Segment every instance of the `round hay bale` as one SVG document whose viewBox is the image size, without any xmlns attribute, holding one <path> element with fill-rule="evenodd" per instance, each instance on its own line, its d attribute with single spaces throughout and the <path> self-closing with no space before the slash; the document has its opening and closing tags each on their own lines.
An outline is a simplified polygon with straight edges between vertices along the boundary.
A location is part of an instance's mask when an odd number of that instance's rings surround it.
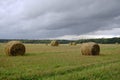
<svg viewBox="0 0 120 80">
<path fill-rule="evenodd" d="M 120 43 L 117 42 L 114 44 L 118 45 Z"/>
<path fill-rule="evenodd" d="M 72 46 L 73 44 L 73 46 L 77 45 L 76 42 L 70 42 L 69 45 Z"/>
<path fill-rule="evenodd" d="M 44 44 L 47 46 L 48 46 L 48 43 Z"/>
<path fill-rule="evenodd" d="M 76 42 L 72 42 L 72 45 L 75 45 L 73 46 L 77 45 Z"/>
<path fill-rule="evenodd" d="M 72 42 L 70 42 L 69 44 L 71 47 L 72 43 Z"/>
<path fill-rule="evenodd" d="M 98 44 L 93 42 L 89 42 L 87 43 L 83 43 L 81 46 L 81 51 L 82 55 L 99 55 L 100 51 L 100 48 Z"/>
<path fill-rule="evenodd" d="M 24 55 L 25 53 L 25 46 L 19 41 L 11 41 L 7 43 L 5 49 L 5 51 L 6 55 L 11 56 Z"/>
<path fill-rule="evenodd" d="M 54 40 L 52 41 L 51 41 L 50 45 L 53 46 L 59 46 L 59 42 L 55 40 Z"/>
</svg>

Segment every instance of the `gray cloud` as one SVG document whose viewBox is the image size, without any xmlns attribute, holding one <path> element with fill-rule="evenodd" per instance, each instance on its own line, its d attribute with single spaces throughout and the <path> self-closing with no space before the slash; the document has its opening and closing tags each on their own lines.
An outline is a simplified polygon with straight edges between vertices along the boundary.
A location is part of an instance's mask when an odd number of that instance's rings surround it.
<svg viewBox="0 0 120 80">
<path fill-rule="evenodd" d="M 0 38 L 14 38 L 41 39 L 45 39 L 54 38 L 67 35 L 79 35 L 90 34 L 94 35 L 97 33 L 100 35 L 108 35 L 109 32 L 111 32 L 110 36 L 111 35 L 117 34 L 115 35 L 120 35 L 119 27 L 120 25 L 119 23 L 120 19 L 120 0 L 1 0 L 0 3 L 0 29 Z"/>
</svg>

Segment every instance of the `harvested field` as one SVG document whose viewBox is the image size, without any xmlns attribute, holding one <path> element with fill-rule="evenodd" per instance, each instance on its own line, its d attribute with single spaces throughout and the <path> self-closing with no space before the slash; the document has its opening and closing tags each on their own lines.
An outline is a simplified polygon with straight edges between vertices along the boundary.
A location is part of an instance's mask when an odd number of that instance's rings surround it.
<svg viewBox="0 0 120 80">
<path fill-rule="evenodd" d="M 82 46 L 79 44 L 75 46 L 70 46 L 62 44 L 57 47 L 47 46 L 44 44 L 25 44 L 26 48 L 26 52 L 25 56 L 6 56 L 5 52 L 4 51 L 4 44 L 1 43 L 0 50 L 0 80 L 42 80 L 84 80 L 119 80 L 120 78 L 119 73 L 120 75 L 120 45 L 110 44 L 101 44 L 101 51 L 99 56 L 83 56 L 80 50 L 80 46 Z"/>
</svg>

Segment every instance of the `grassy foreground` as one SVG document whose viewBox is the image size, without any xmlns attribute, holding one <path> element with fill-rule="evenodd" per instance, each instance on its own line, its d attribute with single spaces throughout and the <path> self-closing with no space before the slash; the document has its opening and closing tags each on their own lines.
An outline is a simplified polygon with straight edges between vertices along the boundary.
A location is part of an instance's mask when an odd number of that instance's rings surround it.
<svg viewBox="0 0 120 80">
<path fill-rule="evenodd" d="M 4 52 L 4 44 L 0 44 L 0 80 L 119 80 L 120 78 L 120 45 L 112 44 L 100 45 L 101 49 L 100 56 L 85 56 L 81 55 L 80 49 L 80 45 L 75 46 L 61 45 L 58 47 L 54 47 L 48 46 L 44 44 L 25 44 L 26 48 L 26 55 L 24 56 L 6 56 Z"/>
</svg>

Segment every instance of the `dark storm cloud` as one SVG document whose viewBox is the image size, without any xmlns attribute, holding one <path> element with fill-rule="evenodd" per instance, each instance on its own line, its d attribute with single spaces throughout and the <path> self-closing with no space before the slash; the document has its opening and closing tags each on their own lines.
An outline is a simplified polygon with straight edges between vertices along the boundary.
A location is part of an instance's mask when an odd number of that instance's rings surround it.
<svg viewBox="0 0 120 80">
<path fill-rule="evenodd" d="M 108 31 L 112 32 L 109 34 L 114 35 L 114 31 L 116 35 L 120 35 L 120 29 L 115 29 L 118 28 L 119 28 L 120 22 L 119 24 L 120 18 L 120 0 L 1 0 L 0 3 L 0 29 L 0 38 L 23 38 L 36 39 L 40 39 L 53 38 L 68 35 L 75 35 L 92 34 L 92 35 L 97 34 L 108 35 Z M 106 30 L 103 32 L 101 31 Z"/>
</svg>

